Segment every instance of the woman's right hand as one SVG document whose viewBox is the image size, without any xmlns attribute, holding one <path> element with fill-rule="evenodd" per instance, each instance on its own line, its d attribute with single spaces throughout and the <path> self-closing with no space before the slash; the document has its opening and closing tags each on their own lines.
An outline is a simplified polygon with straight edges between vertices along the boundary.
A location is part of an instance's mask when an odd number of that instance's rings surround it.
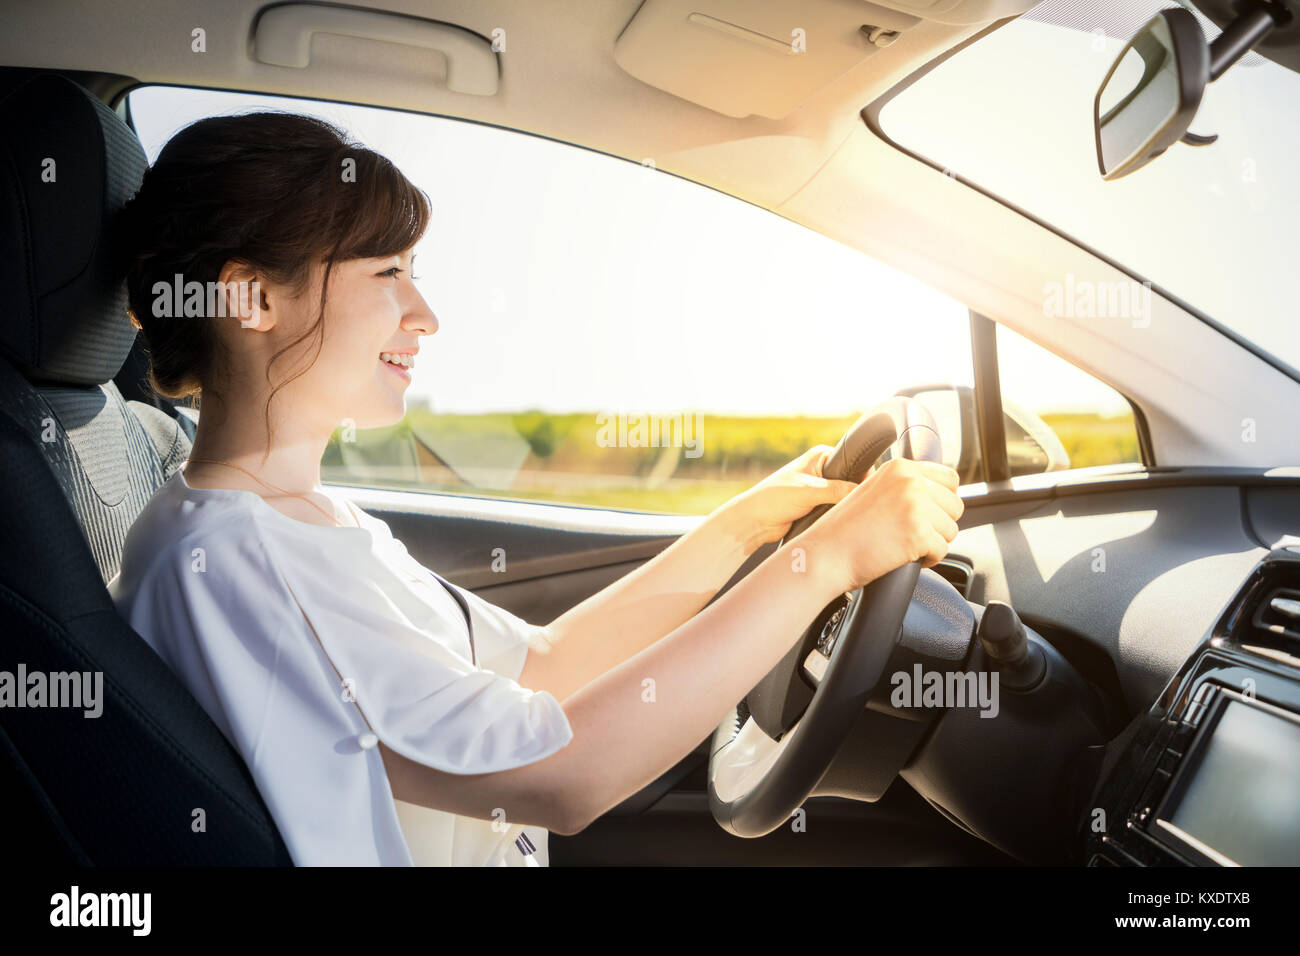
<svg viewBox="0 0 1300 956">
<path fill-rule="evenodd" d="M 958 523 L 965 506 L 958 494 L 959 476 L 953 468 L 937 463 L 893 458 L 883 464 L 793 540 L 791 547 L 804 548 L 807 564 L 817 563 L 816 571 L 835 583 L 836 593 L 852 591 L 901 566 L 919 560 L 924 568 L 933 566 L 947 554 L 948 546 L 958 533 Z"/>
</svg>

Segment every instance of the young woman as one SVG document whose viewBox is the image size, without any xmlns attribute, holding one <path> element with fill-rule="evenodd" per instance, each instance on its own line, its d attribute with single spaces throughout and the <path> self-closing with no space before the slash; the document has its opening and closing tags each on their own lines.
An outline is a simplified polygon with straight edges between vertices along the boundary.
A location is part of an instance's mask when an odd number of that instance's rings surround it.
<svg viewBox="0 0 1300 956">
<path fill-rule="evenodd" d="M 172 667 L 244 757 L 296 864 L 546 865 L 546 831 L 572 834 L 667 770 L 709 735 L 729 710 L 771 669 L 829 600 L 914 559 L 933 566 L 946 552 L 962 512 L 955 471 L 938 465 L 891 460 L 860 484 L 822 479 L 820 470 L 831 449 L 819 445 L 718 509 L 660 555 L 542 628 L 443 581 L 416 562 L 383 523 L 321 486 L 319 464 L 331 433 L 347 419 L 360 428 L 392 425 L 403 417 L 408 364 L 439 325 L 412 279 L 412 249 L 429 224 L 429 201 L 390 162 L 317 119 L 279 112 L 204 119 L 179 132 L 166 146 L 119 220 L 131 313 L 147 339 L 156 391 L 170 397 L 201 395 L 202 413 L 190 459 L 156 494 L 131 530 L 113 593 L 119 610 Z M 794 521 L 822 502 L 836 503 L 812 528 L 779 549 L 715 603 L 704 607 L 757 547 L 781 539 Z M 220 839 L 220 821 L 209 819 L 198 839 Z M 208 302 L 189 283 L 216 290 Z"/>
</svg>

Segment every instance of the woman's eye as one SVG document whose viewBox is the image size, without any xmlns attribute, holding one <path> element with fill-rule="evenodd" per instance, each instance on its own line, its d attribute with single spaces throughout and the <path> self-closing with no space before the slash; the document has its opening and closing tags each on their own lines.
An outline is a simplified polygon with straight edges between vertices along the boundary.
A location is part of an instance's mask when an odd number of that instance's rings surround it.
<svg viewBox="0 0 1300 956">
<path fill-rule="evenodd" d="M 386 277 L 397 278 L 397 275 L 403 271 L 400 267 L 393 267 L 376 275 Z M 418 280 L 422 277 L 417 276 L 412 273 L 410 278 L 414 281 Z"/>
</svg>

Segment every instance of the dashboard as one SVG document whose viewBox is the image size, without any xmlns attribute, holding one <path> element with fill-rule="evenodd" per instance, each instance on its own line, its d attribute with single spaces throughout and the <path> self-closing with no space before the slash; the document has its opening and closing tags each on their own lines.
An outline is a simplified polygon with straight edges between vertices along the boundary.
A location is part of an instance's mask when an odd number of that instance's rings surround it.
<svg viewBox="0 0 1300 956">
<path fill-rule="evenodd" d="M 1300 545 L 1280 547 L 1258 563 L 1213 627 L 1145 714 L 1140 715 L 1110 746 L 1086 826 L 1088 866 L 1208 865 L 1229 866 L 1300 866 L 1300 661 Z"/>
<path fill-rule="evenodd" d="M 1275 796 L 1233 803 L 1231 779 L 1278 780 L 1282 764 L 1299 764 L 1290 716 L 1300 715 L 1300 640 L 1253 623 L 1262 575 L 1282 574 L 1283 587 L 1300 589 L 1293 547 L 1300 544 L 1300 468 L 1254 469 L 1164 466 L 1120 474 L 1027 476 L 999 485 L 962 488 L 966 511 L 946 561 L 923 573 L 889 674 L 922 668 L 944 674 L 987 671 L 977 633 L 984 608 L 996 601 L 1010 605 L 1060 676 L 1075 671 L 1088 687 L 1063 687 L 1060 696 L 1002 690 L 998 720 L 982 719 L 977 708 L 894 708 L 887 681 L 819 784 L 818 793 L 868 803 L 881 801 L 898 778 L 953 824 L 1018 860 L 1101 865 L 1256 860 L 1243 834 L 1266 846 L 1280 842 L 1295 821 L 1263 815 L 1287 801 Z M 569 525 L 568 509 L 511 503 L 518 517 L 490 512 L 470 498 L 374 492 L 359 502 L 384 518 L 424 564 L 445 568 L 492 601 L 529 620 L 548 620 L 661 551 L 677 530 L 668 516 L 600 514 L 600 527 Z M 483 539 L 505 542 L 515 556 L 509 581 L 480 567 Z M 734 585 L 769 555 L 772 546 L 758 550 L 732 579 Z M 1300 805 L 1300 781 L 1287 780 L 1272 786 Z M 1235 693 L 1245 709 L 1221 712 Z M 1253 750 L 1232 747 L 1255 738 L 1265 741 Z M 799 647 L 796 662 L 806 664 L 809 648 Z M 1095 696 L 1097 708 L 1079 706 Z"/>
<path fill-rule="evenodd" d="M 1063 687 L 1060 694 L 1005 689 L 1002 720 L 980 722 L 954 709 L 940 720 L 898 774 L 949 820 L 1023 862 L 1070 862 L 1095 866 L 1178 865 L 1296 865 L 1300 858 L 1300 706 L 1300 535 L 1300 486 L 1294 473 L 1247 476 L 1214 469 L 1147 471 L 1140 479 L 1058 485 L 1037 498 L 1019 494 L 971 500 L 964 526 L 939 573 L 978 611 L 996 601 L 1012 606 L 1034 642 L 1067 658 L 1057 673 L 1079 672 L 1097 695 Z M 965 667 L 983 668 L 978 639 Z M 1095 732 L 1075 718 L 1090 711 Z M 1057 815 L 1033 816 L 1046 803 Z"/>
</svg>

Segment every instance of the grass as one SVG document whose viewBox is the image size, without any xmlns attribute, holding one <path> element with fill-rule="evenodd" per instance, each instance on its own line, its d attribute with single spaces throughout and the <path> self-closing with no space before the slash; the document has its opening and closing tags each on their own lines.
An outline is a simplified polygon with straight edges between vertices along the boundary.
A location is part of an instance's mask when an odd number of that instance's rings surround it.
<svg viewBox="0 0 1300 956">
<path fill-rule="evenodd" d="M 413 408 L 402 422 L 390 428 L 335 434 L 323 460 L 323 472 L 328 481 L 675 514 L 706 514 L 814 445 L 837 443 L 857 416 L 813 417 L 686 415 L 674 421 L 661 418 L 660 446 L 610 446 L 617 433 L 594 413 L 549 414 L 535 410 L 477 415 L 444 415 Z M 1061 413 L 1042 416 L 1060 438 L 1075 468 L 1139 460 L 1136 432 L 1131 415 L 1109 418 L 1083 413 Z M 628 444 L 637 442 L 636 420 L 629 420 Z"/>
</svg>

